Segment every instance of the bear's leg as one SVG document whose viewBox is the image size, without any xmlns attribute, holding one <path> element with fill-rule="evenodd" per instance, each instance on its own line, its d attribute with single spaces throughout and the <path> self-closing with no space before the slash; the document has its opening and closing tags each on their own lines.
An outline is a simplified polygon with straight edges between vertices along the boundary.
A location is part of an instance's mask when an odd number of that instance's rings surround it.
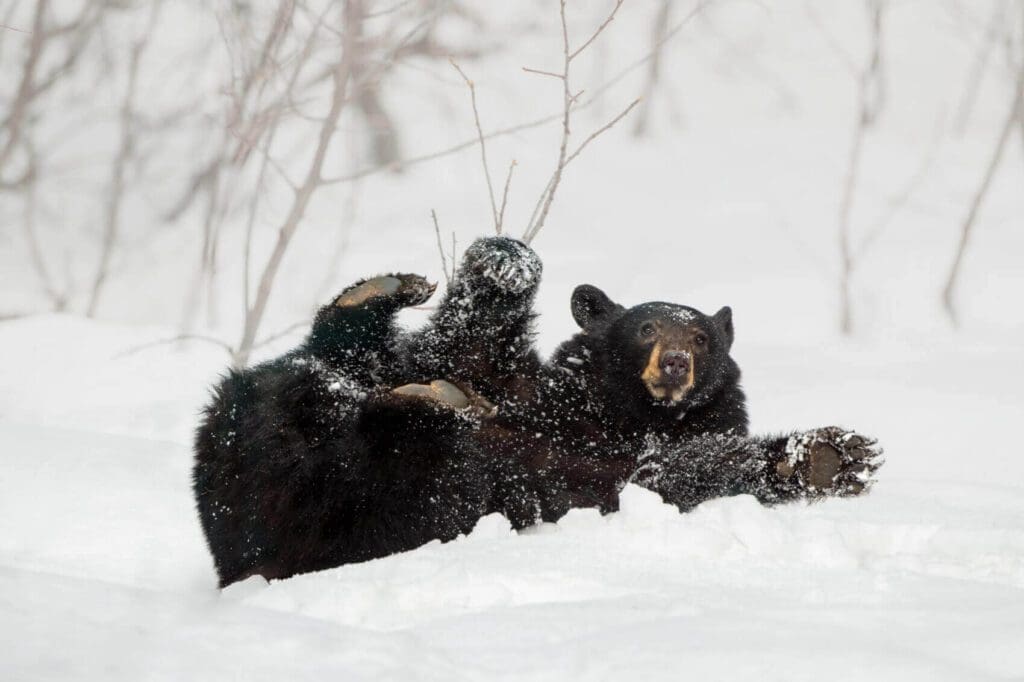
<svg viewBox="0 0 1024 682">
<path fill-rule="evenodd" d="M 427 326 L 409 337 L 404 354 L 412 376 L 423 378 L 442 376 L 469 382 L 481 390 L 487 390 L 508 376 L 520 376 L 537 364 L 532 342 L 533 302 L 540 280 L 542 266 L 538 257 L 528 246 L 517 240 L 505 237 L 489 237 L 476 240 L 467 250 L 449 287 Z"/>
<path fill-rule="evenodd" d="M 669 444 L 651 449 L 642 459 L 631 480 L 660 494 L 667 501 L 686 511 L 709 499 L 744 494 L 753 495 L 764 504 L 858 495 L 867 492 L 873 484 L 875 472 L 883 463 L 882 452 L 874 440 L 837 427 L 828 427 L 781 437 L 747 437 L 716 435 L 701 436 L 681 444 Z"/>
<path fill-rule="evenodd" d="M 379 388 L 372 391 L 350 429 L 329 438 L 313 448 L 302 442 L 289 451 L 274 445 L 275 456 L 261 462 L 258 470 L 237 478 L 231 475 L 217 493 L 214 507 L 221 533 L 210 536 L 223 586 L 253 574 L 273 580 L 410 550 L 433 540 L 447 541 L 470 531 L 487 507 L 489 480 L 472 440 L 467 436 L 493 407 L 448 383 L 436 381 L 424 386 L 407 386 L 391 391 Z M 302 436 L 290 431 L 285 438 L 295 444 Z M 238 527 L 223 524 L 237 518 Z"/>
<path fill-rule="evenodd" d="M 434 540 L 448 541 L 469 532 L 487 510 L 490 482 L 483 457 L 470 435 L 493 410 L 493 406 L 474 394 L 445 381 L 434 381 L 429 384 L 415 384 L 379 392 L 369 398 L 354 433 L 359 446 L 347 460 L 342 490 L 343 504 L 329 509 L 323 518 L 319 558 L 308 570 L 381 557 L 415 548 Z"/>
<path fill-rule="evenodd" d="M 508 237 L 486 237 L 475 240 L 467 249 L 453 279 L 453 283 L 439 307 L 438 314 L 448 322 L 455 322 L 455 316 L 462 325 L 472 325 L 476 320 L 490 324 L 507 320 L 509 316 L 528 312 L 539 284 L 542 272 L 542 264 L 536 253 L 521 241 Z"/>
<path fill-rule="evenodd" d="M 319 310 L 314 320 L 310 334 L 306 342 L 306 349 L 316 356 L 337 366 L 348 364 L 360 355 L 386 349 L 395 340 L 394 316 L 402 308 L 423 304 L 437 288 L 421 276 L 413 274 L 391 274 L 360 281 L 345 289 L 330 303 Z"/>
</svg>

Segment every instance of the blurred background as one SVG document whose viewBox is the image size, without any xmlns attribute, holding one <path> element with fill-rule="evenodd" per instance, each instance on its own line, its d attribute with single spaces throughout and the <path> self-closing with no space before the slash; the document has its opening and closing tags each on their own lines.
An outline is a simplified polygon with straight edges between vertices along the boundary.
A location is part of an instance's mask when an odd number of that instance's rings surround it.
<svg viewBox="0 0 1024 682">
<path fill-rule="evenodd" d="M 472 3 L 449 0 L 274 1 L 256 2 L 5 0 L 0 5 L 0 268 L 5 273 L 0 313 L 5 318 L 53 311 L 207 337 L 240 364 L 307 320 L 315 307 L 357 277 L 404 268 L 444 280 L 431 209 L 447 256 L 495 227 L 469 87 L 452 62 L 472 81 L 495 204 L 500 207 L 512 162 L 502 229 L 519 237 L 530 227 L 559 160 L 563 106 L 563 49 L 559 2 Z M 1024 5 L 1017 0 L 921 2 L 886 0 L 841 3 L 630 0 L 570 64 L 571 118 L 568 152 L 643 98 L 564 170 L 535 246 L 547 264 L 541 331 L 546 350 L 572 331 L 566 303 L 573 285 L 589 280 L 625 302 L 665 298 L 705 308 L 734 305 L 740 338 L 914 340 L 952 333 L 1021 337 L 1024 228 L 1024 116 L 1017 105 L 1024 59 Z M 616 7 L 610 2 L 568 3 L 565 17 L 572 50 L 581 47 Z"/>
</svg>

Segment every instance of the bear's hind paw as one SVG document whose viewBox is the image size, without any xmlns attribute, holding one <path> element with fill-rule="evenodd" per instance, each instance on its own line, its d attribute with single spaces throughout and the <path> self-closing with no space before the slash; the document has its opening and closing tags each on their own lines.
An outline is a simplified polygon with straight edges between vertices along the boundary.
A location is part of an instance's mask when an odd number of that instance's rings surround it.
<svg viewBox="0 0 1024 682">
<path fill-rule="evenodd" d="M 392 390 L 393 395 L 406 396 L 426 400 L 444 407 L 482 417 L 493 416 L 496 412 L 495 406 L 470 388 L 463 386 L 459 386 L 444 380 L 435 380 L 427 384 L 409 384 L 398 387 Z"/>
<path fill-rule="evenodd" d="M 427 301 L 433 294 L 436 289 L 437 283 L 431 283 L 425 278 L 417 274 L 397 273 L 376 277 L 361 281 L 350 287 L 335 299 L 335 305 L 342 308 L 356 307 L 374 299 L 390 298 L 401 307 L 409 307 L 419 305 Z"/>
<path fill-rule="evenodd" d="M 542 272 L 542 264 L 534 251 L 528 246 L 518 240 L 506 237 L 490 237 L 477 240 L 467 249 L 462 270 L 485 286 L 517 295 L 536 289 Z"/>
</svg>

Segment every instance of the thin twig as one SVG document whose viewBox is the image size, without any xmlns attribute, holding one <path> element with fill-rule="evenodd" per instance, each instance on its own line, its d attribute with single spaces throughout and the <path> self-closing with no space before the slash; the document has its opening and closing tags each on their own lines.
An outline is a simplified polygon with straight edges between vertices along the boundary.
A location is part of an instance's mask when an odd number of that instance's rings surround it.
<svg viewBox="0 0 1024 682">
<path fill-rule="evenodd" d="M 118 359 L 130 356 L 151 348 L 176 343 L 187 341 L 201 341 L 215 345 L 223 349 L 230 355 L 234 355 L 234 349 L 227 343 L 217 338 L 205 335 L 191 334 L 180 334 L 174 337 L 154 341 L 130 347 L 119 352 L 112 357 Z"/>
<path fill-rule="evenodd" d="M 0 148 L 0 171 L 2 171 L 20 140 L 23 124 L 28 115 L 30 105 L 36 91 L 36 74 L 45 47 L 46 33 L 44 25 L 48 4 L 48 0 L 38 0 L 35 9 L 30 41 L 17 90 L 13 100 L 9 105 L 8 112 L 1 125 L 7 129 L 7 138 L 4 145 Z"/>
<path fill-rule="evenodd" d="M 569 61 L 573 60 L 595 41 L 598 37 L 614 19 L 616 14 L 623 3 L 624 0 L 617 0 L 614 7 L 606 19 L 595 31 L 588 40 L 568 56 Z"/>
<path fill-rule="evenodd" d="M 1000 163 L 1012 131 L 1024 107 L 1024 62 L 1019 69 L 1009 113 L 1004 123 L 997 142 L 980 184 L 972 200 L 962 226 L 958 247 L 942 295 L 943 306 L 953 325 L 958 326 L 958 318 L 954 300 L 955 290 L 960 269 L 979 210 L 988 192 L 991 183 Z"/>
<path fill-rule="evenodd" d="M 977 48 L 967 80 L 964 94 L 959 107 L 954 125 L 954 129 L 959 136 L 964 134 L 981 86 L 992 49 L 997 43 L 1004 29 L 1006 4 L 1000 3 L 994 3 L 992 10 L 992 15 Z"/>
<path fill-rule="evenodd" d="M 285 328 L 277 332 L 271 334 L 253 344 L 253 350 L 261 348 L 289 335 L 296 330 L 302 328 L 310 326 L 309 320 L 303 320 L 292 323 Z"/>
<path fill-rule="evenodd" d="M 526 67 L 525 66 L 521 68 L 525 72 L 540 75 L 552 77 L 560 80 L 564 78 L 564 75 L 548 71 Z"/>
<path fill-rule="evenodd" d="M 563 71 L 559 77 L 562 82 L 563 101 L 562 128 L 557 165 L 535 206 L 523 238 L 526 243 L 530 243 L 543 227 L 566 167 L 597 137 L 615 125 L 639 104 L 640 99 L 634 100 L 620 113 L 585 139 L 572 153 L 567 152 L 571 132 L 571 115 L 583 91 L 571 94 L 570 73 L 572 60 L 581 53 L 584 48 L 590 45 L 611 21 L 622 2 L 618 2 L 610 15 L 581 48 L 570 53 L 568 31 L 565 10 L 567 0 L 560 0 L 560 14 L 563 43 Z"/>
<path fill-rule="evenodd" d="M 883 100 L 884 90 L 881 63 L 883 0 L 868 0 L 869 17 L 871 24 L 871 46 L 868 61 L 858 76 L 858 108 L 850 147 L 849 158 L 839 210 L 838 235 L 840 262 L 839 290 L 840 300 L 840 330 L 846 336 L 853 331 L 851 282 L 854 268 L 854 260 L 852 240 L 852 210 L 856 194 L 864 141 L 867 131 L 876 121 Z"/>
<path fill-rule="evenodd" d="M 439 252 L 442 264 L 442 271 L 446 279 L 446 281 L 450 286 L 452 279 L 450 275 L 449 276 L 447 258 L 442 245 L 441 235 L 438 221 L 435 209 L 431 209 L 431 215 L 433 222 L 434 229 L 437 242 L 438 252 Z"/>
<path fill-rule="evenodd" d="M 332 94 L 329 109 L 319 131 L 317 145 L 303 182 L 296 192 L 287 216 L 279 230 L 277 242 L 263 270 L 252 307 L 246 311 L 244 329 L 234 356 L 235 365 L 241 367 L 246 365 L 268 302 L 277 273 L 288 247 L 304 216 L 311 199 L 322 180 L 322 170 L 329 147 L 345 104 L 355 58 L 362 19 L 362 2 L 358 0 L 348 0 L 344 7 L 344 38 L 339 56 L 332 71 Z"/>
<path fill-rule="evenodd" d="M 34 315 L 34 313 L 28 312 L 2 312 L 0 315 L 0 322 L 7 322 L 26 318 Z"/>
<path fill-rule="evenodd" d="M 452 246 L 450 255 L 451 257 L 451 279 L 454 280 L 457 267 L 457 243 L 455 231 L 453 230 L 451 234 Z"/>
<path fill-rule="evenodd" d="M 479 136 L 474 137 L 452 146 L 441 150 L 410 158 L 383 166 L 376 166 L 370 167 L 344 175 L 326 179 L 321 182 L 325 185 L 342 183 L 356 180 L 400 167 L 408 167 L 431 161 L 458 153 L 479 144 Z M 524 123 L 493 131 L 484 135 L 484 139 L 488 140 L 506 136 L 545 125 L 562 117 L 560 112 Z"/>
<path fill-rule="evenodd" d="M 861 241 L 854 254 L 854 266 L 858 265 L 880 236 L 885 232 L 892 220 L 905 206 L 927 176 L 935 160 L 945 126 L 945 118 L 940 116 L 937 120 L 926 153 L 917 169 L 910 177 L 901 190 L 887 201 L 886 210 L 880 215 Z"/>
<path fill-rule="evenodd" d="M 712 0 L 702 0 L 655 43 L 650 51 L 624 67 L 597 88 L 591 90 L 588 98 L 574 107 L 578 111 L 587 108 L 599 101 L 602 96 L 636 70 L 647 64 L 661 47 L 679 35 L 682 30 L 706 7 L 712 4 Z M 382 166 L 372 166 L 344 175 L 324 179 L 321 184 L 335 184 L 349 182 L 399 168 L 406 168 L 455 154 L 479 144 L 479 138 L 475 136 L 449 147 Z M 561 119 L 564 112 L 560 111 L 537 119 L 486 133 L 484 139 L 489 140 L 533 129 Z"/>
<path fill-rule="evenodd" d="M 657 47 L 648 67 L 643 94 L 645 104 L 635 119 L 634 135 L 639 136 L 646 135 L 653 96 L 661 79 L 662 71 L 663 47 Z M 652 28 L 652 43 L 658 45 L 668 27 L 668 22 L 672 6 L 671 0 L 660 0 L 658 9 L 655 15 Z"/>
<path fill-rule="evenodd" d="M 482 163 L 488 191 L 496 233 L 501 235 L 501 224 L 496 203 L 487 157 L 485 139 L 482 129 L 477 105 L 474 82 L 468 77 L 453 58 L 449 58 L 449 62 L 464 80 L 470 92 L 475 125 L 477 130 L 481 153 Z"/>
<path fill-rule="evenodd" d="M 611 120 L 588 136 L 566 160 L 565 165 L 567 165 L 575 159 L 583 150 L 588 145 L 596 138 L 600 135 L 613 127 L 630 113 L 642 100 L 642 98 L 637 98 L 630 103 L 627 107 Z"/>
<path fill-rule="evenodd" d="M 503 190 L 502 200 L 498 215 L 498 226 L 499 224 L 498 234 L 501 234 L 501 226 L 503 225 L 510 185 L 514 169 L 518 163 L 513 159 L 510 164 Z"/>
<path fill-rule="evenodd" d="M 96 314 L 103 289 L 109 274 L 110 263 L 119 237 L 122 212 L 126 190 L 126 175 L 128 165 L 136 154 L 137 129 L 136 96 L 140 66 L 146 49 L 151 40 L 162 6 L 162 0 L 156 0 L 152 5 L 146 30 L 134 42 L 130 50 L 127 84 L 120 110 L 120 144 L 113 164 L 106 206 L 104 231 L 100 257 L 85 314 L 90 318 Z"/>
<path fill-rule="evenodd" d="M 576 99 L 571 95 L 569 78 L 571 61 L 569 47 L 568 31 L 566 17 L 566 0 L 560 0 L 560 17 L 562 30 L 563 48 L 563 65 L 562 78 L 563 102 L 562 131 L 556 167 L 547 186 L 538 201 L 540 208 L 539 213 L 535 208 L 536 221 L 529 224 L 523 236 L 523 241 L 529 244 L 544 225 L 564 170 L 567 153 L 568 141 L 571 134 L 570 123 L 570 113 Z"/>
<path fill-rule="evenodd" d="M 243 252 L 243 310 L 250 310 L 250 290 L 252 251 L 252 242 L 258 205 L 264 194 L 264 187 L 267 167 L 273 167 L 295 193 L 297 187 L 273 158 L 271 152 L 282 120 L 283 109 L 275 106 L 271 119 L 266 127 L 265 141 L 262 148 L 262 158 L 256 182 L 256 188 L 250 201 L 246 225 Z M 294 89 L 299 77 L 317 42 L 315 38 L 318 32 L 323 26 L 327 11 L 326 7 L 318 16 L 310 31 L 310 35 L 298 57 L 287 82 L 286 91 L 290 94 Z M 292 16 L 286 15 L 289 22 Z M 272 32 L 279 30 L 275 27 Z M 287 5 L 283 2 L 282 8 Z"/>
<path fill-rule="evenodd" d="M 826 27 L 814 8 L 810 3 L 805 6 L 808 17 L 813 25 L 839 60 L 845 70 L 855 77 L 859 77 L 860 69 L 856 66 L 855 61 L 852 57 L 842 46 Z"/>
</svg>

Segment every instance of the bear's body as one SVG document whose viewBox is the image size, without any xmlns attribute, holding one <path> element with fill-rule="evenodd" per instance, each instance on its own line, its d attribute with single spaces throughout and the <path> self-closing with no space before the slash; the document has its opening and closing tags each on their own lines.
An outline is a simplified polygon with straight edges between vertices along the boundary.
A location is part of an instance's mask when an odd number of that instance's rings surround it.
<svg viewBox="0 0 1024 682">
<path fill-rule="evenodd" d="M 503 491 L 512 476 L 501 463 L 486 460 L 486 452 L 470 435 L 493 408 L 470 388 L 478 385 L 497 401 L 519 392 L 541 366 L 533 345 L 533 301 L 542 265 L 530 249 L 512 240 L 480 240 L 469 249 L 457 279 L 424 329 L 406 335 L 398 332 L 393 319 L 400 308 L 424 302 L 434 290 L 418 275 L 390 275 L 355 284 L 318 312 L 306 343 L 285 356 L 249 369 L 228 372 L 216 389 L 197 433 L 193 485 L 199 514 L 222 586 L 257 573 L 269 579 L 387 555 L 469 532 L 482 515 L 495 511 L 533 518 L 534 502 L 524 503 L 529 511 L 517 513 L 511 496 Z M 397 386 L 427 382 L 440 376 L 460 384 L 462 392 L 449 384 L 438 399 L 391 390 Z"/>
<path fill-rule="evenodd" d="M 282 358 L 227 376 L 216 390 L 197 435 L 194 486 L 201 520 L 223 586 L 253 574 L 276 578 L 391 554 L 468 532 L 483 514 L 501 511 L 517 529 L 541 521 L 555 521 L 575 506 L 617 510 L 619 491 L 629 480 L 647 486 L 684 510 L 715 496 L 749 493 L 768 503 L 821 495 L 860 493 L 878 463 L 870 442 L 842 431 L 823 429 L 781 438 L 750 438 L 738 369 L 728 354 L 733 332 L 728 308 L 710 318 L 683 306 L 655 302 L 626 310 L 592 287 L 579 287 L 573 297 L 573 314 L 583 331 L 561 346 L 549 363 L 541 363 L 533 345 L 533 301 L 540 278 L 541 264 L 529 248 L 513 239 L 489 238 L 474 243 L 430 322 L 421 330 L 404 335 L 393 326 L 396 311 L 426 299 L 433 290 L 413 274 L 382 277 L 352 286 L 319 312 L 307 342 Z"/>
</svg>

